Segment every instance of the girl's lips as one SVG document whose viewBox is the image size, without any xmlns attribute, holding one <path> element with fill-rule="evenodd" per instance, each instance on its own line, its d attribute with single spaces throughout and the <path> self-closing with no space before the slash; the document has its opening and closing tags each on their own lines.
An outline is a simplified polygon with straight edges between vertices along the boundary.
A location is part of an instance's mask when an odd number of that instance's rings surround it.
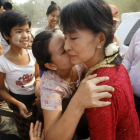
<svg viewBox="0 0 140 140">
<path fill-rule="evenodd" d="M 74 58 L 76 56 L 74 55 L 69 55 L 70 58 Z"/>
</svg>

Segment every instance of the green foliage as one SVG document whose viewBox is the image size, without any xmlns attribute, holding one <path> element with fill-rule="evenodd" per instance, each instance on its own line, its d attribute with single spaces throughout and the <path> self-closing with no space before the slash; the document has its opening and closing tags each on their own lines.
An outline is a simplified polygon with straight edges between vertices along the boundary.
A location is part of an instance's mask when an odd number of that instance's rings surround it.
<svg viewBox="0 0 140 140">
<path fill-rule="evenodd" d="M 27 0 L 29 1 L 23 4 L 18 5 L 16 4 L 14 5 L 14 9 L 20 10 L 21 11 L 27 14 L 32 22 L 33 25 L 37 25 L 35 24 L 42 19 L 44 17 L 46 17 L 46 13 L 47 9 L 51 2 L 51 0 Z M 122 13 L 131 12 L 136 12 L 140 10 L 140 0 L 106 0 L 109 4 L 113 4 L 117 6 L 119 10 L 119 15 L 120 17 Z M 55 2 L 62 8 L 62 7 L 75 0 L 52 0 Z M 13 0 L 9 0 L 11 1 Z"/>
</svg>

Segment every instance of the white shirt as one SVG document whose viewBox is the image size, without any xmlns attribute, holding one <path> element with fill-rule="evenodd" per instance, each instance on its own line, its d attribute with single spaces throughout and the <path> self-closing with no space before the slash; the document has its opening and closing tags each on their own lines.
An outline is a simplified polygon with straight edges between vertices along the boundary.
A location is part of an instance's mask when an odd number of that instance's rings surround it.
<svg viewBox="0 0 140 140">
<path fill-rule="evenodd" d="M 13 93 L 18 94 L 25 95 L 29 95 L 34 93 L 34 88 L 35 74 L 34 76 L 35 72 L 35 61 L 31 51 L 28 50 L 29 55 L 30 57 L 30 61 L 28 65 L 24 66 L 17 65 L 13 63 L 4 57 L 4 55 L 1 55 L 0 58 L 0 72 L 4 73 L 6 74 L 5 79 L 7 83 L 9 88 Z"/>
<path fill-rule="evenodd" d="M 0 36 L 2 48 L 2 49 L 4 55 L 10 48 L 10 46 L 3 37 L 0 31 Z"/>
<path fill-rule="evenodd" d="M 129 48 L 126 54 L 125 55 L 124 59 L 123 61 L 126 68 L 129 73 L 129 75 L 130 77 L 133 90 L 133 92 L 134 92 L 136 96 L 140 97 L 140 30 L 139 28 L 133 37 L 129 46 Z"/>
</svg>

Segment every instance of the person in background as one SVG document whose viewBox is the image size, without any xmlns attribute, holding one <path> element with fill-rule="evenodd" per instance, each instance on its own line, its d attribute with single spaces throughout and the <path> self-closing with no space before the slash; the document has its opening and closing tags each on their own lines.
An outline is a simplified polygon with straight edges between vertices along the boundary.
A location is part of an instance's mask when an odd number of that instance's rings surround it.
<svg viewBox="0 0 140 140">
<path fill-rule="evenodd" d="M 86 76 L 92 75 L 96 73 L 99 77 L 105 76 L 109 76 L 109 80 L 98 84 L 99 85 L 109 85 L 114 87 L 115 91 L 111 93 L 113 98 L 103 99 L 103 101 L 109 100 L 112 104 L 109 106 L 97 108 L 86 108 L 85 112 L 88 122 L 91 139 L 90 140 L 140 140 L 140 126 L 136 110 L 135 109 L 134 98 L 130 79 L 128 73 L 126 69 L 122 63 L 122 58 L 119 53 L 119 49 L 112 41 L 113 37 L 112 35 L 113 19 L 111 10 L 108 4 L 103 0 L 78 0 L 69 4 L 61 10 L 60 15 L 60 19 L 65 35 L 65 44 L 64 48 L 68 54 L 72 64 L 76 65 L 83 63 L 87 66 L 88 70 Z"/>
<path fill-rule="evenodd" d="M 119 41 L 118 37 L 114 35 L 117 28 L 119 24 L 119 16 L 118 9 L 115 5 L 111 5 L 111 3 L 109 6 L 111 10 L 113 18 L 113 32 L 112 33 L 114 37 L 113 36 L 113 41 L 111 42 L 116 42 L 116 46 L 119 46 Z"/>
<path fill-rule="evenodd" d="M 32 54 L 32 50 L 27 50 L 27 48 L 30 38 L 30 31 L 31 23 L 28 17 L 22 13 L 14 10 L 6 10 L 0 17 L 0 30 L 7 43 L 11 46 L 9 51 L 4 54 L 0 56 L 0 97 L 9 102 L 14 114 L 18 132 L 21 136 L 21 138 L 25 140 L 29 140 L 29 132 L 30 122 L 32 121 L 36 121 L 38 116 L 38 112 L 36 108 L 35 99 L 36 98 L 34 92 L 40 83 L 39 70 L 38 66 Z M 4 80 L 5 80 L 9 88 L 9 94 L 4 88 Z M 35 88 L 34 85 L 34 81 L 35 83 Z"/>
<path fill-rule="evenodd" d="M 61 9 L 60 8 L 55 2 L 51 1 L 51 3 L 47 10 L 46 14 L 48 21 L 48 25 L 45 27 L 36 31 L 35 35 L 36 35 L 41 32 L 45 30 L 48 30 L 55 29 L 59 22 L 59 14 Z M 42 77 L 43 73 L 42 69 L 41 71 L 40 69 L 40 77 Z"/>
<path fill-rule="evenodd" d="M 32 48 L 32 46 L 34 38 L 33 34 L 31 32 L 31 36 L 28 44 L 27 49 L 31 50 Z"/>
<path fill-rule="evenodd" d="M 36 35 L 41 32 L 45 30 L 49 30 L 57 28 L 56 27 L 60 28 L 58 27 L 59 21 L 59 13 L 61 9 L 60 8 L 55 2 L 51 1 L 51 3 L 48 8 L 46 14 L 48 22 L 47 26 L 43 28 L 36 31 L 35 35 Z"/>
<path fill-rule="evenodd" d="M 140 71 L 139 73 L 140 65 L 140 29 L 138 29 L 134 35 L 129 46 L 129 48 L 124 57 L 123 62 L 128 72 L 130 77 L 133 90 L 135 102 L 135 106 L 138 114 L 139 120 L 140 122 Z"/>
</svg>

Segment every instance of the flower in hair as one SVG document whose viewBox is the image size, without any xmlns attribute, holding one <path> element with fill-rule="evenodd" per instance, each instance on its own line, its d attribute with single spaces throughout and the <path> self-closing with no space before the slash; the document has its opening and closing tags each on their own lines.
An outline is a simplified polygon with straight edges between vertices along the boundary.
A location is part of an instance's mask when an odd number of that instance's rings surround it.
<svg viewBox="0 0 140 140">
<path fill-rule="evenodd" d="M 116 42 L 109 44 L 105 49 L 105 56 L 111 56 L 119 51 L 119 46 L 116 46 Z"/>
</svg>

